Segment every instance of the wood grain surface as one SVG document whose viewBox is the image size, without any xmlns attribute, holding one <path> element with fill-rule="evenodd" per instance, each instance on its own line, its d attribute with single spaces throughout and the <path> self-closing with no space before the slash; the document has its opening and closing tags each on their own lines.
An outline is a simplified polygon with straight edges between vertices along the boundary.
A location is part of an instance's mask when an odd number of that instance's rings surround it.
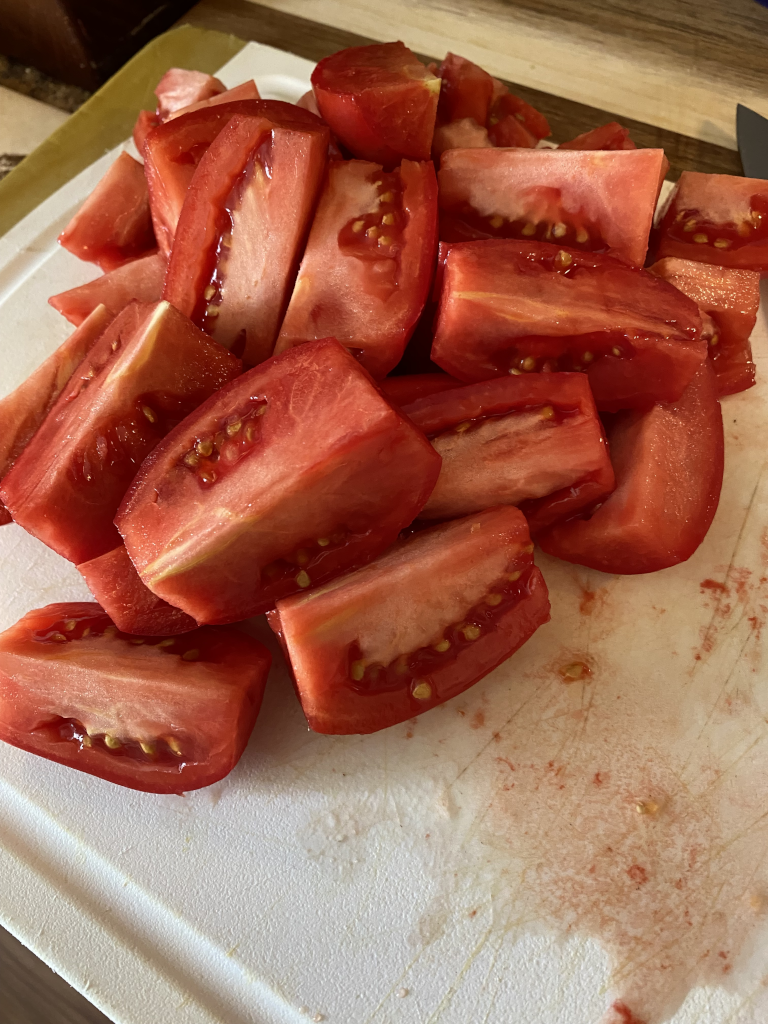
<svg viewBox="0 0 768 1024">
<path fill-rule="evenodd" d="M 554 0 L 479 0 L 460 5 L 480 22 L 489 8 L 512 8 L 516 14 L 545 21 L 552 30 L 589 40 L 612 38 L 614 50 L 648 47 L 703 74 L 709 70 L 738 87 L 766 92 L 768 85 L 768 11 L 749 0 L 677 0 L 672 4 L 662 0 Z M 684 168 L 738 174 L 742 172 L 737 155 L 732 149 L 613 113 L 609 103 L 600 108 L 519 83 L 509 82 L 514 90 L 548 116 L 555 138 L 561 141 L 613 118 L 627 125 L 638 145 L 664 147 L 671 162 L 673 178 Z M 0 928 L 0 1024 L 106 1024 L 108 1019 L 5 931 Z M 202 0 L 181 21 L 222 31 L 284 49 L 314 61 L 342 47 L 370 43 L 371 37 L 243 0 Z M 432 52 L 421 56 L 439 60 L 444 53 Z M 392 23 L 392 37 L 400 35 L 397 23 Z"/>
</svg>

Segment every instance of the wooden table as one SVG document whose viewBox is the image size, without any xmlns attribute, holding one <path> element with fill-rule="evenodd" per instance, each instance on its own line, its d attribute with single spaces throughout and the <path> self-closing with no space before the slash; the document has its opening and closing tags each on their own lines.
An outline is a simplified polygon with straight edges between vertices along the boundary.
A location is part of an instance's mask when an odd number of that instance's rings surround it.
<svg viewBox="0 0 768 1024">
<path fill-rule="evenodd" d="M 378 8 L 367 0 L 269 0 L 261 6 L 243 0 L 201 0 L 182 21 L 259 41 L 316 60 L 343 47 L 398 36 L 426 57 L 440 59 L 448 48 L 474 59 L 513 85 L 516 92 L 547 114 L 556 139 L 563 140 L 612 119 L 622 120 L 639 144 L 665 147 L 675 177 L 684 168 L 739 174 L 741 169 L 723 105 L 741 97 L 768 114 L 768 71 L 768 11 L 750 0 L 675 0 L 581 0 L 478 0 L 459 4 L 454 0 L 391 0 Z M 108 1019 L 0 928 L 0 1024 L 101 1024 Z M 684 78 L 690 104 L 682 105 L 667 82 Z M 583 61 L 597 53 L 599 63 L 584 75 Z M 655 75 L 661 85 L 656 96 L 649 85 Z M 641 116 L 627 116 L 627 110 L 639 111 Z"/>
</svg>

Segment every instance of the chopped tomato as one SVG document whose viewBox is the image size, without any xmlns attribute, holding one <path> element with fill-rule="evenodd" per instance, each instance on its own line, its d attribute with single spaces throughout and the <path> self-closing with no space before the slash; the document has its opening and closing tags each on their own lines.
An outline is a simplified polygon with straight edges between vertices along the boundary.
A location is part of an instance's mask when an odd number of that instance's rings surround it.
<svg viewBox="0 0 768 1024">
<path fill-rule="evenodd" d="M 210 785 L 231 773 L 246 746 L 258 714 L 272 657 L 266 647 L 237 629 L 207 627 L 175 637 L 138 637 L 121 633 L 96 603 L 59 603 L 32 611 L 0 636 L 0 739 L 17 747 L 122 786 L 153 793 L 181 793 Z"/>
<path fill-rule="evenodd" d="M 105 271 L 111 270 L 156 248 L 149 205 L 147 186 L 142 165 L 128 154 L 123 151 L 57 239 L 63 247 L 82 260 L 96 263 Z"/>
<path fill-rule="evenodd" d="M 610 122 L 604 125 L 581 134 L 569 141 L 560 144 L 559 149 L 586 150 L 633 150 L 637 148 L 629 135 L 629 130 L 617 122 Z"/>
<path fill-rule="evenodd" d="M 534 532 L 608 495 L 616 485 L 603 430 L 585 374 L 551 373 L 505 377 L 427 396 L 403 407 L 404 414 L 429 437 L 443 460 L 439 479 L 420 517 L 428 519 L 448 519 L 504 504 L 520 506 Z"/>
<path fill-rule="evenodd" d="M 156 596 L 141 581 L 123 545 L 120 544 L 111 551 L 77 566 L 91 592 L 112 621 L 122 632 L 147 636 L 166 636 L 188 632 L 197 628 L 195 620 Z"/>
<path fill-rule="evenodd" d="M 403 158 L 419 161 L 429 160 L 441 83 L 401 41 L 346 49 L 319 61 L 312 74 L 311 81 L 319 110 L 335 135 L 355 157 L 375 162 L 391 168 Z"/>
<path fill-rule="evenodd" d="M 356 360 L 334 339 L 305 344 L 265 362 L 222 389 L 174 431 L 143 465 L 115 520 L 142 581 L 156 594 L 204 623 L 237 621 L 270 609 L 278 598 L 326 581 L 379 555 L 419 513 L 437 480 L 440 460 L 425 437 L 388 404 Z"/>
<path fill-rule="evenodd" d="M 212 97 L 194 102 L 169 114 L 165 120 L 170 120 L 202 108 L 233 102 L 248 100 L 258 100 L 260 96 L 255 81 L 249 80 L 233 88 L 217 94 Z"/>
<path fill-rule="evenodd" d="M 181 110 L 194 103 L 208 100 L 226 90 L 225 86 L 219 79 L 199 71 L 171 67 L 162 77 L 154 91 L 158 101 L 157 112 L 158 117 L 163 120 L 175 112 Z"/>
<path fill-rule="evenodd" d="M 643 266 L 664 160 L 663 149 L 599 152 L 559 150 L 475 149 L 447 151 L 442 157 L 439 175 L 440 240 L 455 241 L 495 237 L 550 241 L 583 251 L 616 255 L 632 265 Z"/>
<path fill-rule="evenodd" d="M 164 288 L 164 297 L 224 346 L 241 353 L 246 364 L 255 365 L 272 354 L 324 172 L 328 147 L 328 130 L 323 127 L 301 130 L 274 127 L 266 118 L 235 115 L 215 139 L 200 162 L 188 190 L 177 228 Z"/>
<path fill-rule="evenodd" d="M 60 554 L 79 565 L 112 549 L 120 540 L 112 521 L 126 490 L 144 458 L 160 439 L 208 396 L 241 372 L 241 361 L 202 333 L 174 308 L 164 302 L 152 307 L 133 303 L 114 320 L 80 364 L 43 423 L 1 483 L 0 496 L 16 522 Z"/>
<path fill-rule="evenodd" d="M 286 127 L 317 129 L 321 124 L 319 118 L 295 105 L 272 100 L 253 100 L 209 106 L 164 123 L 147 135 L 144 151 L 145 169 L 149 191 L 152 218 L 159 247 L 167 255 L 170 251 L 179 217 L 194 172 L 208 147 L 235 114 L 267 118 L 271 123 Z"/>
<path fill-rule="evenodd" d="M 498 131 L 503 134 L 505 130 L 505 122 L 512 117 L 537 141 L 551 136 L 551 129 L 545 116 L 521 98 L 511 93 L 506 85 L 496 79 L 492 79 L 494 87 L 491 107 L 489 112 L 488 127 L 492 134 Z M 496 146 L 506 143 L 496 142 Z"/>
<path fill-rule="evenodd" d="M 660 226 L 658 250 L 658 257 L 673 256 L 704 263 L 755 271 L 765 274 L 768 270 L 768 180 L 684 171 L 670 197 Z"/>
<path fill-rule="evenodd" d="M 723 474 L 723 429 L 714 371 L 706 361 L 677 402 L 657 405 L 646 411 L 630 411 L 618 414 L 608 426 L 608 437 L 617 483 L 616 490 L 588 516 L 553 526 L 537 538 L 543 550 L 560 558 L 609 573 L 634 574 L 657 571 L 688 559 L 702 542 L 717 509 Z"/>
<path fill-rule="evenodd" d="M 444 373 L 426 373 L 388 377 L 379 382 L 379 386 L 387 398 L 394 404 L 402 407 L 424 397 L 464 386 L 463 382 Z"/>
<path fill-rule="evenodd" d="M 437 73 L 442 82 L 439 99 L 437 119 L 443 124 L 471 117 L 479 126 L 485 126 L 488 116 L 494 88 L 494 79 L 480 67 L 467 59 L 449 52 L 441 64 Z"/>
<path fill-rule="evenodd" d="M 362 364 L 374 377 L 383 377 L 398 364 L 429 294 L 437 242 L 437 186 L 432 162 L 417 163 L 404 159 L 398 169 L 386 174 L 380 165 L 355 160 L 331 163 L 295 285 L 275 349 L 276 354 L 303 342 L 333 336 L 356 354 Z"/>
<path fill-rule="evenodd" d="M 139 154 L 143 154 L 144 145 L 150 132 L 161 123 L 160 118 L 153 112 L 146 110 L 141 110 L 135 123 L 132 133 L 133 140 Z"/>
<path fill-rule="evenodd" d="M 531 149 L 536 148 L 537 139 L 514 115 L 508 114 L 496 121 L 492 119 L 487 134 L 491 145 L 500 148 L 522 148 Z"/>
<path fill-rule="evenodd" d="M 442 293 L 431 358 L 445 371 L 470 383 L 499 376 L 559 370 L 586 372 L 599 410 L 645 407 L 655 401 L 677 400 L 706 356 L 706 343 L 700 340 L 701 318 L 696 304 L 660 278 L 610 257 L 588 254 L 543 243 L 489 240 L 450 245 L 447 252 Z"/>
<path fill-rule="evenodd" d="M 166 260 L 157 252 L 121 266 L 85 284 L 50 297 L 48 302 L 67 319 L 76 326 L 82 323 L 98 305 L 104 305 L 114 315 L 120 312 L 133 300 L 145 303 L 153 303 L 161 298 L 166 268 Z"/>
<path fill-rule="evenodd" d="M 43 422 L 78 367 L 112 320 L 112 315 L 103 305 L 97 307 L 68 338 L 16 389 L 0 401 L 0 482 L 4 478 Z M 0 500 L 0 526 L 11 522 L 11 515 Z"/>
<path fill-rule="evenodd" d="M 708 351 L 716 374 L 720 395 L 735 393 L 751 387 L 755 381 L 755 371 L 750 342 L 750 335 L 755 327 L 760 297 L 760 274 L 754 271 L 719 267 L 667 256 L 650 268 L 650 272 L 667 281 L 696 302 L 707 325 L 701 334 L 708 341 Z"/>
<path fill-rule="evenodd" d="M 506 506 L 416 533 L 374 562 L 311 593 L 282 599 L 267 617 L 286 650 L 305 715 L 313 731 L 330 734 L 370 733 L 403 722 L 463 692 L 516 651 L 549 617 L 549 601 L 543 577 L 533 563 L 531 544 L 525 519 L 518 510 Z"/>
<path fill-rule="evenodd" d="M 433 157 L 437 160 L 442 153 L 449 149 L 478 148 L 490 148 L 494 144 L 490 141 L 487 129 L 480 126 L 471 117 L 437 126 L 433 137 Z"/>
</svg>

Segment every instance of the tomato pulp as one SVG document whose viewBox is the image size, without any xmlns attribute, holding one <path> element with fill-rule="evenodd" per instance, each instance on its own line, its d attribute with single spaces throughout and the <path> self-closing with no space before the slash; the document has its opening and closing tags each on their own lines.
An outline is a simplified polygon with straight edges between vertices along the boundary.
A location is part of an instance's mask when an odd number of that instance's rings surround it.
<svg viewBox="0 0 768 1024">
<path fill-rule="evenodd" d="M 448 519 L 504 504 L 521 506 L 532 533 L 608 495 L 616 485 L 601 422 L 598 417 L 587 378 L 584 374 L 551 373 L 509 376 L 423 397 L 404 407 L 402 412 L 431 439 L 443 462 L 439 479 L 420 517 L 431 519 Z"/>
<path fill-rule="evenodd" d="M 581 370 L 588 375 L 598 409 L 611 411 L 646 406 L 657 400 L 676 401 L 706 356 L 706 343 L 700 340 L 701 318 L 695 303 L 665 281 L 613 258 L 563 249 L 544 243 L 489 240 L 448 246 L 441 296 L 431 358 L 447 372 L 470 383 L 508 374 Z"/>
<path fill-rule="evenodd" d="M 153 307 L 133 303 L 114 320 L 80 364 L 43 423 L 2 482 L 0 495 L 17 523 L 76 565 L 113 549 L 120 540 L 111 520 L 140 464 L 160 439 L 208 396 L 241 372 L 242 362 L 194 327 L 189 320 L 164 301 Z"/>
<path fill-rule="evenodd" d="M 281 600 L 268 617 L 289 658 L 303 709 L 312 730 L 330 734 L 370 733 L 407 720 L 463 692 L 517 650 L 549 617 L 549 601 L 543 578 L 533 563 L 531 544 L 525 519 L 520 511 L 506 506 L 418 532 L 374 562 L 315 591 Z"/>
<path fill-rule="evenodd" d="M 146 586 L 202 623 L 238 621 L 271 608 L 278 598 L 326 581 L 379 555 L 419 513 L 438 478 L 440 459 L 424 436 L 388 404 L 356 360 L 334 339 L 304 344 L 260 365 L 222 389 L 166 438 L 142 467 L 115 519 L 129 554 Z"/>
<path fill-rule="evenodd" d="M 635 266 L 643 266 L 657 197 L 664 171 L 664 150 L 604 151 L 497 149 L 450 150 L 442 155 L 439 175 L 440 239 L 450 242 L 494 237 L 548 241 L 587 252 L 612 254 Z"/>
<path fill-rule="evenodd" d="M 275 348 L 276 354 L 303 342 L 332 336 L 356 353 L 362 365 L 375 377 L 383 377 L 398 364 L 427 298 L 432 278 L 437 241 L 437 186 L 432 163 L 403 160 L 399 168 L 386 174 L 380 165 L 354 160 L 331 163 L 293 292 Z"/>
<path fill-rule="evenodd" d="M 615 491 L 588 516 L 557 524 L 537 538 L 543 550 L 566 560 L 610 573 L 633 574 L 653 572 L 687 560 L 703 541 L 717 509 L 723 474 L 723 428 L 714 370 L 706 361 L 677 402 L 654 405 L 650 410 L 619 413 L 608 426 L 608 437 L 617 483 Z"/>
<path fill-rule="evenodd" d="M 177 637 L 139 637 L 122 634 L 97 604 L 64 602 L 33 611 L 0 635 L 0 740 L 49 759 L 129 788 L 158 793 L 179 793 L 210 785 L 227 775 L 237 763 L 245 747 L 259 711 L 272 656 L 262 644 L 235 629 L 208 627 Z"/>
</svg>

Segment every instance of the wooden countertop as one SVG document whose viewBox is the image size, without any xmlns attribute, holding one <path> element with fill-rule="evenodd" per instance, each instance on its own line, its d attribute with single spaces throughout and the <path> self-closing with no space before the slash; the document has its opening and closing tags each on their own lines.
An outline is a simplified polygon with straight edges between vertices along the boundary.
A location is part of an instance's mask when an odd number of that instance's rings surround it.
<svg viewBox="0 0 768 1024">
<path fill-rule="evenodd" d="M 665 147 L 675 176 L 684 168 L 741 174 L 733 133 L 734 104 L 738 99 L 768 115 L 768 11 L 751 0 L 675 0 L 580 0 L 426 0 L 390 0 L 385 6 L 369 0 L 267 0 L 261 5 L 242 0 L 201 0 L 181 21 L 252 39 L 316 60 L 343 47 L 399 37 L 423 56 L 440 59 L 450 49 L 470 57 L 507 82 L 548 117 L 556 139 L 563 140 L 611 119 L 622 120 L 639 144 Z M 12 1024 L 102 1024 L 108 1019 L 0 928 L 0 1021 Z"/>
</svg>

